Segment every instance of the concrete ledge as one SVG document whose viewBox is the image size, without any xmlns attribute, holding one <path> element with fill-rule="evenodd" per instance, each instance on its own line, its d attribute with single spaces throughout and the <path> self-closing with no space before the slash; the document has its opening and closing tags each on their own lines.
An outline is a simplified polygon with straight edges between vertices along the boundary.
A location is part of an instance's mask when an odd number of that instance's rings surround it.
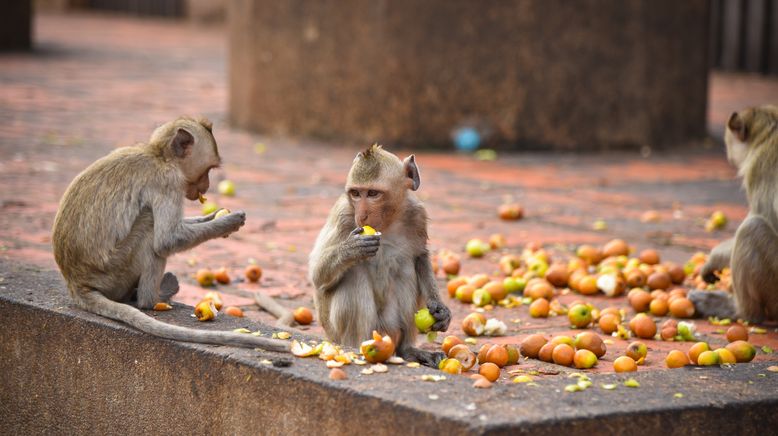
<svg viewBox="0 0 778 436">
<path fill-rule="evenodd" d="M 326 378 L 329 371 L 319 359 L 295 359 L 291 368 L 265 366 L 259 361 L 271 355 L 251 350 L 178 343 L 154 338 L 72 307 L 57 273 L 0 261 L 0 378 L 0 426 L 6 434 L 276 434 L 296 432 L 315 434 L 518 434 L 598 434 L 631 433 L 698 434 L 756 433 L 778 426 L 778 375 L 765 371 L 765 364 L 742 365 L 732 369 L 716 368 L 635 373 L 642 387 L 634 390 L 621 386 L 612 392 L 598 389 L 572 394 L 562 391 L 568 380 L 562 376 L 543 378 L 537 387 L 502 383 L 486 391 L 472 389 L 470 380 L 460 376 L 438 383 L 419 383 L 419 375 L 436 371 L 392 366 L 388 374 L 360 376 L 360 367 L 345 368 L 350 378 L 337 383 Z M 176 310 L 156 315 L 168 323 L 195 326 L 188 307 L 176 306 Z M 273 329 L 226 317 L 201 328 L 230 329 L 243 326 L 268 332 Z M 591 376 L 596 384 L 620 381 L 627 377 L 607 374 Z M 673 399 L 674 392 L 684 392 L 684 399 Z"/>
</svg>

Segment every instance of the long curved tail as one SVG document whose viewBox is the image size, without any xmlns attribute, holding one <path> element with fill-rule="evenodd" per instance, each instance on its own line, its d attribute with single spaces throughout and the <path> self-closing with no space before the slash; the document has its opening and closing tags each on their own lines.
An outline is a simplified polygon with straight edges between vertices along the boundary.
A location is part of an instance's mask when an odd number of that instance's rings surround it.
<svg viewBox="0 0 778 436">
<path fill-rule="evenodd" d="M 89 291 L 76 294 L 77 303 L 86 310 L 117 321 L 123 322 L 144 332 L 159 337 L 181 341 L 254 348 L 261 348 L 269 351 L 284 352 L 290 352 L 290 346 L 288 342 L 240 333 L 220 331 L 206 331 L 177 326 L 158 321 L 132 306 L 110 300 L 102 294 L 96 291 Z"/>
</svg>

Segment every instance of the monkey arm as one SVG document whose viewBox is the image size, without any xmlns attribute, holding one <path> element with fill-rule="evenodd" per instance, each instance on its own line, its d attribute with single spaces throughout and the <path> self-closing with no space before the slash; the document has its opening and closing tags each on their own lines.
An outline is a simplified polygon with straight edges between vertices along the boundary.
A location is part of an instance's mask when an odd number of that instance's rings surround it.
<svg viewBox="0 0 778 436">
<path fill-rule="evenodd" d="M 239 229 L 245 222 L 245 213 L 240 211 L 231 213 L 221 218 L 199 223 L 188 223 L 183 217 L 183 212 L 180 203 L 159 194 L 152 198 L 151 207 L 154 220 L 154 236 L 153 249 L 158 256 L 167 257 L 172 254 L 192 248 L 208 240 L 227 235 Z"/>
<path fill-rule="evenodd" d="M 367 236 L 360 236 L 363 228 L 359 227 L 348 233 L 343 242 L 338 242 L 340 232 L 336 232 L 328 237 L 324 235 L 321 236 L 311 254 L 309 265 L 310 279 L 318 291 L 325 291 L 333 289 L 340 281 L 345 273 L 356 263 L 374 256 L 377 252 L 380 244 L 380 236 L 375 235 Z"/>
<path fill-rule="evenodd" d="M 731 238 L 722 242 L 711 250 L 708 259 L 701 269 L 700 274 L 706 282 L 713 283 L 718 280 L 714 273 L 714 272 L 719 271 L 726 267 L 730 266 L 731 257 L 734 245 L 735 238 Z"/>
<path fill-rule="evenodd" d="M 431 263 L 428 251 L 425 250 L 424 253 L 418 256 L 415 261 L 415 268 L 418 279 L 420 294 L 425 298 L 428 309 L 436 321 L 431 330 L 438 331 L 446 331 L 449 325 L 451 319 L 451 315 L 450 311 L 441 300 Z"/>
<path fill-rule="evenodd" d="M 194 224 L 206 222 L 211 221 L 213 220 L 216 214 L 220 209 L 218 209 L 218 210 L 206 215 L 202 216 L 186 217 L 184 218 L 184 222 L 188 224 Z"/>
</svg>

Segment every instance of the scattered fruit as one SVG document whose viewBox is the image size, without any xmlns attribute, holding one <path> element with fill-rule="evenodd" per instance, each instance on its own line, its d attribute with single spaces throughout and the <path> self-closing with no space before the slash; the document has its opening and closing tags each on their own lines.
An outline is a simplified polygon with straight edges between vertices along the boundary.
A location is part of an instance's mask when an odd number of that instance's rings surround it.
<svg viewBox="0 0 778 436">
<path fill-rule="evenodd" d="M 486 319 L 484 315 L 476 312 L 468 315 L 463 319 L 462 324 L 462 328 L 463 332 L 469 336 L 481 336 L 484 332 L 484 328 L 486 323 Z"/>
<path fill-rule="evenodd" d="M 647 249 L 640 252 L 639 258 L 640 262 L 650 265 L 654 265 L 659 264 L 660 260 L 659 253 L 655 250 L 651 249 Z"/>
<path fill-rule="evenodd" d="M 582 304 L 574 304 L 568 311 L 568 318 L 572 325 L 578 328 L 583 328 L 589 325 L 592 321 L 592 312 L 590 307 L 586 305 Z"/>
<path fill-rule="evenodd" d="M 450 350 L 456 345 L 463 344 L 463 341 L 456 336 L 450 335 L 445 337 L 442 343 L 441 347 L 444 354 L 448 355 Z"/>
<path fill-rule="evenodd" d="M 583 369 L 587 369 L 591 368 L 596 365 L 598 360 L 596 355 L 591 351 L 587 349 L 580 349 L 575 352 L 573 362 L 576 368 Z"/>
<path fill-rule="evenodd" d="M 690 318 L 694 315 L 695 311 L 694 304 L 687 298 L 683 297 L 679 297 L 672 300 L 669 305 L 669 310 L 672 315 L 679 318 Z"/>
<path fill-rule="evenodd" d="M 649 310 L 652 315 L 659 316 L 665 316 L 669 310 L 669 306 L 666 300 L 661 298 L 656 298 L 651 301 L 649 306 Z"/>
<path fill-rule="evenodd" d="M 549 303 L 545 298 L 538 298 L 530 304 L 529 311 L 530 316 L 537 318 L 544 318 L 548 316 L 550 308 Z"/>
<path fill-rule="evenodd" d="M 231 281 L 229 274 L 226 268 L 224 267 L 221 268 L 214 272 L 214 277 L 217 282 L 221 284 L 229 284 Z"/>
<path fill-rule="evenodd" d="M 635 316 L 630 322 L 630 328 L 634 334 L 638 337 L 645 339 L 652 339 L 657 332 L 657 328 L 655 323 L 652 318 L 645 314 L 641 313 Z"/>
<path fill-rule="evenodd" d="M 235 306 L 229 306 L 224 309 L 224 313 L 231 316 L 240 318 L 244 317 L 244 313 L 243 313 L 242 309 L 239 308 Z"/>
<path fill-rule="evenodd" d="M 682 351 L 676 350 L 671 350 L 666 357 L 665 361 L 667 368 L 679 368 L 688 365 L 690 362 L 688 357 Z"/>
<path fill-rule="evenodd" d="M 204 287 L 208 287 L 213 286 L 215 279 L 213 272 L 209 269 L 199 269 L 196 274 L 196 280 L 200 286 Z"/>
<path fill-rule="evenodd" d="M 560 344 L 555 346 L 552 352 L 552 359 L 554 363 L 565 366 L 571 366 L 573 363 L 575 351 L 571 345 L 565 344 Z"/>
<path fill-rule="evenodd" d="M 172 309 L 171 305 L 165 302 L 159 302 L 158 304 L 157 302 L 153 308 L 154 311 L 167 311 Z"/>
<path fill-rule="evenodd" d="M 329 374 L 329 378 L 333 380 L 344 380 L 348 378 L 346 372 L 339 368 L 332 368 Z"/>
<path fill-rule="evenodd" d="M 615 239 L 610 241 L 603 246 L 602 253 L 604 257 L 619 256 L 625 256 L 629 255 L 630 250 L 628 244 L 624 240 L 620 239 Z"/>
<path fill-rule="evenodd" d="M 461 363 L 463 371 L 468 371 L 475 365 L 476 361 L 476 356 L 467 346 L 463 344 L 459 344 L 452 347 L 447 354 L 449 358 L 458 360 Z"/>
<path fill-rule="evenodd" d="M 733 353 L 725 348 L 720 348 L 713 351 L 717 356 L 720 364 L 734 364 L 737 362 L 736 358 Z"/>
<path fill-rule="evenodd" d="M 606 352 L 606 346 L 600 336 L 595 333 L 587 331 L 588 332 L 582 332 L 577 335 L 574 340 L 574 347 L 580 350 L 582 349 L 590 351 L 598 358 L 602 357 Z"/>
<path fill-rule="evenodd" d="M 617 330 L 619 325 L 620 318 L 616 315 L 608 313 L 601 316 L 598 323 L 603 333 L 607 334 L 611 334 Z"/>
<path fill-rule="evenodd" d="M 614 360 L 613 365 L 614 371 L 618 373 L 623 372 L 632 372 L 637 371 L 637 365 L 634 359 L 630 357 L 626 356 L 621 356 Z"/>
<path fill-rule="evenodd" d="M 508 353 L 506 349 L 501 345 L 493 345 L 487 350 L 485 358 L 485 362 L 489 362 L 494 364 L 501 368 L 507 365 L 508 361 Z"/>
<path fill-rule="evenodd" d="M 474 258 L 478 258 L 483 256 L 485 252 L 489 250 L 490 246 L 479 239 L 470 239 L 467 243 L 465 248 L 468 255 Z"/>
<path fill-rule="evenodd" d="M 705 342 L 697 342 L 690 348 L 688 352 L 689 360 L 691 363 L 696 365 L 698 362 L 698 358 L 701 353 L 706 351 L 710 351 L 709 345 Z"/>
<path fill-rule="evenodd" d="M 490 362 L 486 362 L 479 365 L 479 371 L 478 369 L 479 374 L 486 378 L 489 382 L 495 382 L 499 378 L 500 372 L 500 368 L 496 365 Z"/>
<path fill-rule="evenodd" d="M 472 295 L 472 303 L 479 307 L 483 307 L 492 302 L 491 296 L 487 290 L 483 288 L 479 288 L 474 291 Z"/>
<path fill-rule="evenodd" d="M 522 341 L 520 345 L 520 349 L 521 355 L 532 358 L 538 358 L 538 354 L 541 348 L 546 345 L 547 341 L 543 335 L 539 334 L 532 334 L 527 337 Z"/>
<path fill-rule="evenodd" d="M 248 265 L 244 271 L 245 278 L 250 282 L 255 283 L 261 279 L 262 275 L 262 268 L 257 265 Z"/>
<path fill-rule="evenodd" d="M 371 363 L 381 363 L 385 361 L 394 353 L 395 347 L 392 340 L 388 335 L 382 337 L 377 331 L 373 331 L 373 339 L 362 342 L 360 347 L 360 351 L 366 360 Z"/>
<path fill-rule="evenodd" d="M 714 211 L 707 221 L 705 225 L 706 231 L 711 232 L 715 230 L 719 230 L 724 228 L 727 223 L 727 217 L 723 212 L 719 211 Z"/>
<path fill-rule="evenodd" d="M 460 361 L 456 359 L 451 358 L 447 358 L 442 360 L 439 365 L 440 370 L 447 373 L 452 374 L 461 374 L 463 369 Z"/>
<path fill-rule="evenodd" d="M 732 342 L 740 340 L 744 341 L 748 341 L 748 332 L 746 328 L 740 324 L 735 324 L 729 327 L 726 333 L 726 337 L 728 342 Z"/>
<path fill-rule="evenodd" d="M 206 321 L 213 320 L 216 316 L 218 312 L 212 300 L 205 300 L 200 302 L 195 306 L 194 313 L 198 321 Z"/>
<path fill-rule="evenodd" d="M 719 363 L 719 358 L 717 354 L 713 351 L 708 350 L 700 353 L 697 359 L 697 364 L 701 366 L 710 366 L 715 365 Z"/>
<path fill-rule="evenodd" d="M 749 362 L 753 359 L 756 354 L 756 348 L 751 344 L 743 340 L 737 340 L 728 344 L 725 348 L 731 352 L 735 356 L 737 363 Z"/>
<path fill-rule="evenodd" d="M 293 315 L 295 320 L 298 324 L 304 325 L 308 325 L 312 323 L 313 319 L 313 314 L 311 310 L 306 307 L 300 306 L 293 311 Z"/>
<path fill-rule="evenodd" d="M 225 179 L 219 182 L 217 186 L 217 189 L 220 194 L 227 196 L 235 196 L 235 183 L 230 180 Z"/>
<path fill-rule="evenodd" d="M 625 355 L 633 359 L 638 365 L 643 364 L 647 355 L 648 350 L 646 345 L 641 342 L 637 341 L 629 344 L 626 350 Z"/>
<path fill-rule="evenodd" d="M 217 310 L 221 310 L 223 306 L 223 302 L 222 301 L 221 296 L 219 293 L 214 291 L 209 291 L 211 292 L 207 292 L 203 298 L 203 301 L 208 300 L 209 300 L 213 301 L 214 305 Z"/>
<path fill-rule="evenodd" d="M 656 289 L 667 289 L 672 285 L 672 281 L 669 275 L 665 272 L 661 271 L 657 271 L 649 275 L 646 283 L 649 288 L 653 290 Z"/>
<path fill-rule="evenodd" d="M 630 304 L 635 311 L 639 313 L 648 311 L 651 303 L 652 299 L 650 294 L 644 290 L 639 288 L 633 288 L 628 294 L 628 300 Z"/>
<path fill-rule="evenodd" d="M 520 220 L 523 216 L 523 208 L 519 204 L 515 203 L 508 203 L 498 206 L 498 215 L 500 219 L 507 220 Z"/>
</svg>

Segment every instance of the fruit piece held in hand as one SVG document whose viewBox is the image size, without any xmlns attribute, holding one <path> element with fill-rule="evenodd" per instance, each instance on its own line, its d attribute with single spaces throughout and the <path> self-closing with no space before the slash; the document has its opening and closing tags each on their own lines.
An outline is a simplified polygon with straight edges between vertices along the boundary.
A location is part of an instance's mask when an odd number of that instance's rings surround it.
<svg viewBox="0 0 778 436">
<path fill-rule="evenodd" d="M 258 282 L 262 276 L 262 268 L 257 265 L 250 265 L 245 268 L 244 274 L 246 278 L 249 282 Z"/>
<path fill-rule="evenodd" d="M 311 324 L 313 320 L 313 316 L 312 312 L 309 308 L 301 306 L 295 309 L 293 313 L 294 318 L 297 323 L 303 325 L 307 325 Z"/>
<path fill-rule="evenodd" d="M 388 335 L 382 337 L 377 331 L 373 331 L 373 339 L 362 342 L 360 347 L 360 351 L 367 361 L 371 363 L 381 363 L 387 360 L 394 353 L 395 347 L 392 340 Z"/>
<path fill-rule="evenodd" d="M 201 210 L 203 215 L 208 215 L 218 210 L 218 206 L 215 203 L 208 201 L 202 205 L 202 209 Z"/>
<path fill-rule="evenodd" d="M 366 225 L 362 227 L 362 231 L 363 230 L 361 234 L 364 236 L 368 236 L 375 235 L 378 233 L 374 228 L 368 225 Z"/>
<path fill-rule="evenodd" d="M 199 321 L 207 321 L 212 320 L 217 316 L 217 311 L 212 300 L 204 300 L 197 304 L 195 308 L 194 313 L 198 320 Z"/>
<path fill-rule="evenodd" d="M 229 209 L 224 208 L 222 209 L 221 209 L 215 214 L 214 219 L 218 219 L 225 216 L 230 214 L 231 213 Z"/>
<path fill-rule="evenodd" d="M 422 333 L 426 333 L 430 331 L 432 326 L 435 322 L 435 318 L 431 314 L 428 308 L 422 308 L 415 314 L 414 318 L 417 329 Z"/>
</svg>

